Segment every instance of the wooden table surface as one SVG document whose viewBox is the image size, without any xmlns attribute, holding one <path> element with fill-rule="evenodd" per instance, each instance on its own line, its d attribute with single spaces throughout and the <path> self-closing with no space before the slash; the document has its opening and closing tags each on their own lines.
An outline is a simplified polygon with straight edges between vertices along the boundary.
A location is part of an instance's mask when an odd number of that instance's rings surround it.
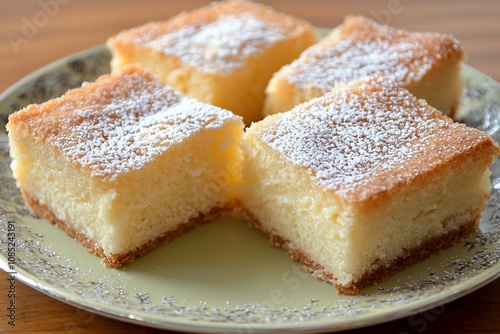
<svg viewBox="0 0 500 334">
<path fill-rule="evenodd" d="M 193 9 L 209 2 L 200 0 L 167 1 L 155 0 L 127 1 L 67 0 L 26 0 L 20 1 L 0 0 L 0 92 L 31 72 L 59 58 L 105 42 L 107 37 L 127 28 L 153 20 L 164 20 L 183 10 Z M 347 14 L 362 14 L 391 25 L 412 30 L 429 30 L 452 34 L 460 40 L 468 55 L 467 63 L 500 82 L 500 0 L 479 1 L 383 0 L 379 1 L 275 0 L 261 0 L 279 10 L 301 17 L 320 27 L 335 27 Z M 16 327 L 8 326 L 6 315 L 8 285 L 7 274 L 0 272 L 0 333 L 150 333 L 165 332 L 114 320 L 83 311 L 51 298 L 17 281 L 16 288 Z M 500 333 L 500 279 L 441 308 L 439 312 L 429 312 L 354 331 L 363 333 Z"/>
</svg>

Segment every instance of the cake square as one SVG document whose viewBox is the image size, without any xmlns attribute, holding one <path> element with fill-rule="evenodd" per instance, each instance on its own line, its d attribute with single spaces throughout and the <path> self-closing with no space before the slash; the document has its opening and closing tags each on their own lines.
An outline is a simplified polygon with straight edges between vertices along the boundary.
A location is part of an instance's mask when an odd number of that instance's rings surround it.
<svg viewBox="0 0 500 334">
<path fill-rule="evenodd" d="M 247 128 L 242 141 L 243 159 L 241 201 L 244 209 L 257 227 L 270 237 L 271 242 L 284 247 L 293 259 L 301 261 L 314 276 L 333 284 L 340 293 L 355 294 L 365 285 L 381 281 L 395 272 L 458 242 L 475 230 L 491 190 L 489 167 L 500 151 L 498 145 L 484 133 L 453 121 L 387 78 L 376 75 L 338 86 L 331 92 L 297 106 L 290 111 L 269 116 Z"/>
<path fill-rule="evenodd" d="M 29 207 L 35 215 L 45 218 L 82 243 L 88 251 L 100 256 L 107 266 L 120 267 L 196 225 L 216 217 L 232 208 L 235 195 L 233 184 L 240 181 L 239 163 L 241 156 L 238 146 L 244 125 L 240 117 L 231 112 L 178 94 L 145 71 L 134 65 L 112 74 L 100 77 L 97 81 L 69 91 L 63 96 L 44 103 L 31 105 L 11 115 L 7 125 L 13 174 Z"/>
<path fill-rule="evenodd" d="M 323 40 L 304 51 L 298 59 L 283 68 L 274 75 L 266 89 L 266 98 L 264 110 L 265 115 L 289 110 L 296 105 L 324 94 L 340 83 L 344 83 L 370 75 L 381 74 L 394 81 L 448 116 L 453 117 L 459 105 L 460 96 L 465 82 L 461 75 L 461 64 L 464 54 L 458 41 L 451 36 L 432 32 L 412 32 L 383 25 L 362 16 L 348 16 L 340 26 L 333 30 Z"/>
<path fill-rule="evenodd" d="M 232 111 L 242 116 L 247 124 L 261 119 L 264 100 L 264 90 L 273 73 L 299 56 L 302 51 L 319 40 L 316 29 L 306 21 L 281 13 L 261 4 L 243 0 L 229 0 L 216 2 L 190 12 L 183 13 L 167 21 L 149 23 L 120 33 L 110 38 L 107 44 L 113 55 L 111 65 L 113 70 L 119 69 L 128 64 L 137 63 L 183 94 L 187 95 Z"/>
</svg>

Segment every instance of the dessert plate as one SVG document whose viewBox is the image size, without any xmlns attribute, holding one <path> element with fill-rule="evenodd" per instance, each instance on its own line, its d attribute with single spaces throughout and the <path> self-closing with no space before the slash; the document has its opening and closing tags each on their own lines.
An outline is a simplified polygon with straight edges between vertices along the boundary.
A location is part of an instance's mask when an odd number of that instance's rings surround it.
<svg viewBox="0 0 500 334">
<path fill-rule="evenodd" d="M 300 269 L 300 264 L 291 261 L 282 249 L 270 246 L 265 238 L 244 221 L 228 216 L 202 226 L 157 249 L 120 270 L 105 268 L 98 257 L 86 253 L 84 247 L 47 222 L 32 216 L 26 208 L 9 168 L 8 142 L 5 127 L 9 114 L 30 103 L 39 102 L 61 95 L 66 91 L 109 71 L 110 54 L 104 46 L 99 46 L 58 61 L 26 77 L 0 96 L 0 269 L 15 273 L 17 279 L 50 296 L 83 309 L 120 320 L 163 329 L 220 333 L 303 331 L 308 332 L 338 331 L 376 324 L 408 316 L 449 302 L 485 285 L 500 276 L 500 162 L 492 167 L 493 190 L 491 199 L 481 221 L 480 229 L 466 240 L 434 257 L 397 273 L 381 285 L 364 288 L 358 296 L 339 296 L 330 285 L 316 280 Z M 469 125 L 484 130 L 498 142 L 500 138 L 500 84 L 464 64 L 463 71 L 467 81 L 458 118 Z M 9 257 L 8 248 L 15 242 L 15 253 Z"/>
</svg>

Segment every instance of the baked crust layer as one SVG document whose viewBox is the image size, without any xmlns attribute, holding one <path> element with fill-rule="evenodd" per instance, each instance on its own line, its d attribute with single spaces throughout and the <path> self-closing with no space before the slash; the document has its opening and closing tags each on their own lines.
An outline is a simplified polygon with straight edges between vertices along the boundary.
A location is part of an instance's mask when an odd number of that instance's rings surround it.
<svg viewBox="0 0 500 334">
<path fill-rule="evenodd" d="M 446 249 L 455 245 L 466 238 L 476 230 L 479 224 L 481 211 L 477 210 L 470 211 L 470 220 L 456 229 L 447 233 L 424 240 L 417 246 L 411 249 L 404 249 L 403 254 L 392 261 L 388 263 L 380 263 L 378 267 L 374 270 L 366 273 L 359 279 L 347 285 L 341 285 L 336 283 L 335 273 L 326 272 L 323 267 L 307 256 L 303 250 L 290 248 L 290 241 L 277 234 L 266 230 L 256 217 L 247 210 L 242 208 L 237 212 L 240 216 L 250 220 L 259 231 L 268 237 L 270 245 L 281 247 L 286 250 L 290 258 L 303 264 L 303 269 L 309 272 L 316 278 L 330 283 L 334 286 L 338 293 L 346 295 L 355 295 L 359 293 L 360 289 L 369 285 L 380 283 L 384 281 L 394 274 L 418 262 L 436 255 Z M 441 223 L 444 225 L 448 224 L 454 218 L 450 217 Z"/>
<path fill-rule="evenodd" d="M 101 257 L 101 261 L 107 266 L 113 268 L 118 268 L 131 263 L 136 259 L 148 253 L 161 245 L 165 244 L 186 232 L 204 223 L 208 222 L 221 216 L 226 213 L 231 212 L 233 206 L 230 202 L 224 206 L 212 208 L 208 213 L 201 213 L 197 216 L 190 219 L 187 222 L 179 224 L 177 227 L 138 247 L 133 251 L 121 254 L 113 254 L 106 256 L 102 248 L 98 246 L 95 242 L 84 234 L 74 229 L 67 223 L 58 218 L 48 206 L 42 204 L 33 196 L 21 187 L 21 191 L 28 206 L 36 216 L 43 217 L 51 223 L 55 225 L 64 232 L 75 239 L 85 247 L 88 252 Z"/>
</svg>

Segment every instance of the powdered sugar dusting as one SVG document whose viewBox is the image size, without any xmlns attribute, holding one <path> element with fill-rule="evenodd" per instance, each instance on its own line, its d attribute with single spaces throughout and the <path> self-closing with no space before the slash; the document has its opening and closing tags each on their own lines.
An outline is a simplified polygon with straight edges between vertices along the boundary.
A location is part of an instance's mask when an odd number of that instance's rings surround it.
<svg viewBox="0 0 500 334">
<path fill-rule="evenodd" d="M 160 36 L 146 43 L 150 47 L 165 53 L 177 56 L 185 63 L 202 71 L 210 73 L 225 73 L 230 72 L 242 65 L 248 57 L 260 54 L 264 49 L 287 37 L 287 30 L 277 24 L 266 22 L 249 13 L 237 15 L 221 15 L 217 20 L 203 24 L 187 24 L 178 29 Z"/>
<path fill-rule="evenodd" d="M 64 153 L 68 158 L 90 169 L 92 175 L 102 177 L 111 181 L 116 180 L 119 175 L 140 168 L 173 146 L 201 131 L 222 126 L 227 120 L 238 118 L 231 112 L 181 96 L 152 78 L 139 73 L 116 76 L 117 86 L 99 86 L 99 83 L 87 85 L 81 89 L 95 90 L 92 97 L 98 103 L 86 102 L 69 111 L 70 115 L 64 120 L 60 130 L 48 139 Z M 68 101 L 68 108 L 74 107 L 74 101 Z"/>
<path fill-rule="evenodd" d="M 411 72 L 407 62 L 417 55 L 418 44 L 410 43 L 401 43 L 396 46 L 388 41 L 365 41 L 359 42 L 350 39 L 337 42 L 335 47 L 322 49 L 318 48 L 307 50 L 308 61 L 302 62 L 298 61 L 292 65 L 292 69 L 287 79 L 296 86 L 303 87 L 311 83 L 325 91 L 331 90 L 337 84 L 372 74 L 380 73 L 400 83 L 406 83 L 419 78 L 431 68 L 432 64 L 429 60 L 427 50 L 418 50 L 418 57 L 424 60 L 419 67 L 415 66 L 417 72 Z"/>
<path fill-rule="evenodd" d="M 379 25 L 365 18 L 352 18 L 346 20 L 344 26 L 320 43 L 306 50 L 299 59 L 292 63 L 290 67 L 283 73 L 288 81 L 301 88 L 305 88 L 311 85 L 320 89 L 324 92 L 331 90 L 337 83 L 344 83 L 373 74 L 379 73 L 404 86 L 412 82 L 418 81 L 435 66 L 441 57 L 446 57 L 446 47 L 451 45 L 455 52 L 459 49 L 458 43 L 447 36 L 435 33 L 408 32 L 384 26 Z M 351 24 L 356 24 L 355 28 L 350 28 Z"/>
<path fill-rule="evenodd" d="M 295 165 L 309 168 L 319 183 L 349 200 L 366 198 L 371 194 L 386 190 L 402 180 L 408 180 L 422 172 L 430 169 L 469 146 L 486 138 L 480 135 L 470 136 L 472 131 L 440 115 L 438 111 L 433 111 L 405 90 L 397 88 L 397 84 L 381 77 L 377 76 L 363 80 L 356 86 L 348 86 L 301 105 L 289 112 L 276 115 L 267 119 L 251 128 L 250 133 L 254 131 L 266 143 L 272 148 L 280 152 Z"/>
</svg>

